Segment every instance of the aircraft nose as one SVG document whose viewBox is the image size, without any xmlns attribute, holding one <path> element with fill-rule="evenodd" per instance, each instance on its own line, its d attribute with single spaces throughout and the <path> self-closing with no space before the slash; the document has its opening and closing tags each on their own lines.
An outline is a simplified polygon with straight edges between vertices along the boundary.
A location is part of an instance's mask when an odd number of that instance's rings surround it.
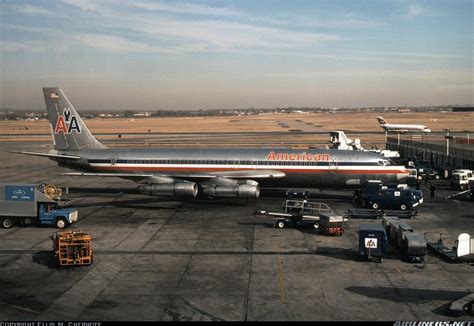
<svg viewBox="0 0 474 326">
<path fill-rule="evenodd" d="M 405 171 L 397 174 L 397 179 L 400 180 L 407 178 L 409 175 L 410 174 L 409 171 L 405 170 L 403 170 Z"/>
</svg>

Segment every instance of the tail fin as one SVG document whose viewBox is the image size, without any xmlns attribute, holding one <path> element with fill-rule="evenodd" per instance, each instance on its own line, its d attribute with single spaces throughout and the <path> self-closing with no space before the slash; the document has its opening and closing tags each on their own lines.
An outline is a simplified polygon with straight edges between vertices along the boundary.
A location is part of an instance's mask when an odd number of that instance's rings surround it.
<svg viewBox="0 0 474 326">
<path fill-rule="evenodd" d="M 56 150 L 71 150 L 96 149 L 107 148 L 97 140 L 90 132 L 72 105 L 59 87 L 44 87 L 43 89 L 48 116 L 50 123 L 51 131 L 53 138 L 54 146 Z"/>
<path fill-rule="evenodd" d="M 379 123 L 379 124 L 383 125 L 387 124 L 386 120 L 381 116 L 378 116 L 377 119 Z"/>
</svg>

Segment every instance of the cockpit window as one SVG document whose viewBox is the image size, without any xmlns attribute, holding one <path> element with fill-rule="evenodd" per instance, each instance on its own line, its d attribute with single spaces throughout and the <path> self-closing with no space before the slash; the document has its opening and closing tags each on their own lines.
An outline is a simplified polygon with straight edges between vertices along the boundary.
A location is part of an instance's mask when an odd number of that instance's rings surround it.
<svg viewBox="0 0 474 326">
<path fill-rule="evenodd" d="M 380 165 L 384 165 L 384 161 L 382 160 L 378 160 L 378 164 Z"/>
<path fill-rule="evenodd" d="M 396 164 L 392 159 L 388 158 L 385 159 L 389 162 L 388 163 L 387 165 L 396 165 Z"/>
</svg>

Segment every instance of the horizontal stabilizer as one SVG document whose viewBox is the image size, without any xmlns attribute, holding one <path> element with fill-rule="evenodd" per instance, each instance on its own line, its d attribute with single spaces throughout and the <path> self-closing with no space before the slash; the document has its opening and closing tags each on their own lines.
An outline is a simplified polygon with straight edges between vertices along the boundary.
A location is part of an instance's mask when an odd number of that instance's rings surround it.
<svg viewBox="0 0 474 326">
<path fill-rule="evenodd" d="M 28 155 L 38 156 L 54 158 L 76 159 L 80 159 L 81 158 L 80 156 L 68 155 L 59 154 L 45 153 L 28 152 L 20 151 L 8 151 L 11 153 L 21 154 Z"/>
</svg>

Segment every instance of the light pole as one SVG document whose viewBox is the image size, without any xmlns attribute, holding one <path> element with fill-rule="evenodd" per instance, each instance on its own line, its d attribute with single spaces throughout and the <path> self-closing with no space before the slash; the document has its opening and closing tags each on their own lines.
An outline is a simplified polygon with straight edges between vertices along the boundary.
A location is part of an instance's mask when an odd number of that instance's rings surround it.
<svg viewBox="0 0 474 326">
<path fill-rule="evenodd" d="M 449 149 L 450 139 L 454 139 L 455 137 L 451 135 L 450 134 L 450 129 L 442 129 L 447 132 L 446 136 L 445 137 L 447 142 L 446 147 L 446 160 L 448 164 L 445 165 L 451 166 L 450 165 L 451 160 L 449 158 Z"/>
<path fill-rule="evenodd" d="M 467 143 L 469 146 L 470 142 L 470 130 L 463 130 L 463 132 L 467 133 Z"/>
<path fill-rule="evenodd" d="M 450 129 L 444 129 L 442 130 L 446 131 L 446 136 L 444 137 L 446 140 L 447 141 L 446 146 L 446 156 L 449 156 L 449 139 L 452 139 L 452 136 L 450 136 Z"/>
</svg>

